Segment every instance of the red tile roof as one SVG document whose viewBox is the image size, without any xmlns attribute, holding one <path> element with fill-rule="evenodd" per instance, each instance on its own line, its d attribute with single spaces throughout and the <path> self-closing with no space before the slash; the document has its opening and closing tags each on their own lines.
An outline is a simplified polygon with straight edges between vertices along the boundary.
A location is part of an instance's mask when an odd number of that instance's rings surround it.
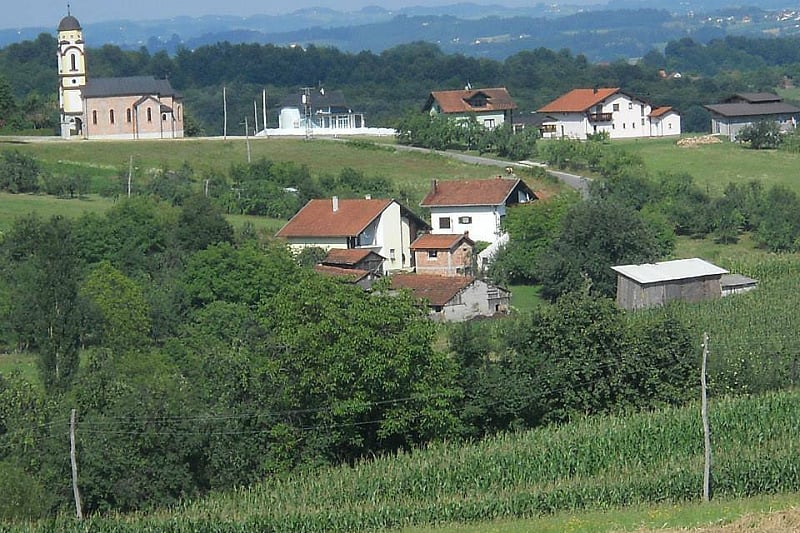
<svg viewBox="0 0 800 533">
<path fill-rule="evenodd" d="M 422 235 L 412 243 L 410 247 L 412 250 L 419 249 L 451 250 L 459 245 L 462 241 L 466 241 L 469 245 L 475 245 L 473 241 L 463 234 L 432 234 L 428 233 Z"/>
<path fill-rule="evenodd" d="M 317 273 L 329 276 L 343 278 L 355 282 L 367 277 L 370 273 L 366 270 L 342 268 L 333 266 L 323 265 L 315 265 L 314 269 Z"/>
<path fill-rule="evenodd" d="M 431 92 L 425 107 L 426 110 L 430 109 L 434 101 L 437 102 L 440 108 L 443 113 L 462 113 L 496 111 L 500 111 L 516 109 L 516 106 L 506 88 L 488 88 L 486 89 L 464 90 L 436 91 Z M 473 107 L 469 102 L 476 96 L 484 95 L 486 98 L 486 105 Z"/>
<path fill-rule="evenodd" d="M 571 112 L 583 112 L 600 103 L 609 97 L 619 92 L 620 88 L 605 88 L 591 89 L 579 88 L 571 91 L 565 94 L 536 111 L 540 113 Z"/>
<path fill-rule="evenodd" d="M 533 197 L 533 193 L 521 180 L 514 178 L 499 178 L 480 180 L 461 180 L 435 181 L 432 189 L 420 203 L 421 207 L 444 206 L 455 206 L 498 205 L 503 204 L 519 183 L 526 188 Z"/>
<path fill-rule="evenodd" d="M 373 253 L 376 257 L 380 257 L 380 255 L 368 249 L 352 248 L 354 249 L 330 249 L 323 261 L 324 264 L 333 265 L 356 265 Z"/>
<path fill-rule="evenodd" d="M 277 232 L 276 236 L 281 237 L 348 237 L 357 236 L 389 206 L 393 200 L 385 199 L 338 199 L 338 209 L 334 212 L 332 199 L 315 199 L 309 201 L 298 213 Z"/>
<path fill-rule="evenodd" d="M 656 118 L 665 115 L 673 109 L 671 106 L 661 106 L 663 107 L 658 107 L 652 110 L 650 114 L 650 117 Z"/>
<path fill-rule="evenodd" d="M 470 277 L 450 277 L 433 275 L 413 274 L 396 274 L 391 277 L 391 287 L 394 289 L 409 289 L 416 298 L 423 298 L 429 301 L 431 305 L 438 306 L 444 306 L 460 292 L 474 282 L 474 278 Z"/>
</svg>

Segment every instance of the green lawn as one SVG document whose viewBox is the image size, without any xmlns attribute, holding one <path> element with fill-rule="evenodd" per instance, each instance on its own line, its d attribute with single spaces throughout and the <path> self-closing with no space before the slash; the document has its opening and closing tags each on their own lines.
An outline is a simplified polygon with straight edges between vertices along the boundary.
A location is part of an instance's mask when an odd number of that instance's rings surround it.
<svg viewBox="0 0 800 533">
<path fill-rule="evenodd" d="M 0 193 L 0 234 L 8 230 L 16 219 L 34 212 L 43 217 L 47 217 L 58 214 L 71 218 L 75 218 L 86 212 L 104 213 L 113 204 L 112 200 L 93 195 L 88 196 L 82 199 L 64 199 L 43 195 L 19 194 Z"/>
<path fill-rule="evenodd" d="M 23 378 L 29 383 L 39 384 L 39 376 L 36 361 L 36 356 L 29 353 L 2 353 L 0 350 L 0 376 L 9 374 L 15 371 L 19 371 Z"/>
<path fill-rule="evenodd" d="M 798 168 L 800 161 L 800 154 L 774 150 L 752 150 L 738 144 L 725 141 L 721 143 L 687 147 L 679 147 L 674 138 L 614 141 L 614 143 L 639 154 L 644 160 L 647 168 L 654 176 L 660 172 L 687 173 L 694 177 L 696 182 L 713 194 L 720 195 L 727 183 L 734 182 L 742 183 L 754 180 L 762 181 L 765 185 L 782 184 L 800 193 L 800 184 Z"/>
</svg>

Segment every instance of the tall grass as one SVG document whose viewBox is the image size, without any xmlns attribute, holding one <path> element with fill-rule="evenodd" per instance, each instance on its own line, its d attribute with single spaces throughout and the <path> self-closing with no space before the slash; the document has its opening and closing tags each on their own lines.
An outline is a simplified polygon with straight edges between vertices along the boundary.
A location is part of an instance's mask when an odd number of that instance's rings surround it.
<svg viewBox="0 0 800 533">
<path fill-rule="evenodd" d="M 565 510 L 595 509 L 662 502 L 681 502 L 699 499 L 702 485 L 703 444 L 699 405 L 620 417 L 598 417 L 520 434 L 503 434 L 475 444 L 435 443 L 423 449 L 362 462 L 349 467 L 332 468 L 270 479 L 259 485 L 219 494 L 158 513 L 94 518 L 82 526 L 66 519 L 14 530 L 171 531 L 372 531 L 409 526 L 533 517 Z M 733 497 L 800 490 L 800 470 L 796 459 L 800 450 L 800 392 L 785 392 L 747 398 L 712 401 L 711 414 L 715 460 L 713 474 L 715 495 Z"/>
</svg>

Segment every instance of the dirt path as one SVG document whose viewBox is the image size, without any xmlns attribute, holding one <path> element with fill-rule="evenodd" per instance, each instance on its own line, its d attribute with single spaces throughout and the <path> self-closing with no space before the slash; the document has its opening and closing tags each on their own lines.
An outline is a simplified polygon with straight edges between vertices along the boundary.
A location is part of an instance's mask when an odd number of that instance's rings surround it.
<svg viewBox="0 0 800 533">
<path fill-rule="evenodd" d="M 743 533 L 800 533 L 800 507 L 764 514 L 757 514 L 747 515 L 732 523 L 722 525 L 683 529 L 645 529 L 637 530 L 637 533 Z"/>
</svg>

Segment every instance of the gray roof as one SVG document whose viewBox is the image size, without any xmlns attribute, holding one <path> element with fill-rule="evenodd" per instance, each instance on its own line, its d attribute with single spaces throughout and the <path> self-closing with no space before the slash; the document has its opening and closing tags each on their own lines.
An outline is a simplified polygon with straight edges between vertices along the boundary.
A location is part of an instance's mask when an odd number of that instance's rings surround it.
<svg viewBox="0 0 800 533">
<path fill-rule="evenodd" d="M 699 258 L 677 260 L 668 261 L 651 264 L 630 265 L 616 266 L 612 267 L 616 272 L 641 284 L 646 284 L 703 277 L 712 276 L 720 276 L 729 272 Z"/>
<path fill-rule="evenodd" d="M 713 113 L 726 117 L 747 116 L 765 116 L 795 114 L 800 113 L 800 109 L 790 104 L 783 102 L 769 102 L 756 104 L 746 103 L 737 103 L 706 105 L 705 107 Z"/>
<path fill-rule="evenodd" d="M 149 95 L 170 96 L 181 97 L 172 87 L 168 79 L 157 79 L 151 76 L 135 76 L 133 77 L 105 78 L 99 78 L 89 79 L 83 91 L 83 96 L 87 98 L 118 96 Z"/>
<path fill-rule="evenodd" d="M 756 92 L 752 93 L 737 93 L 725 100 L 725 103 L 735 103 L 739 101 L 743 101 L 751 103 L 756 103 L 779 102 L 782 100 L 780 96 L 776 94 L 767 92 Z"/>
<path fill-rule="evenodd" d="M 739 274 L 726 274 L 721 277 L 721 288 L 726 289 L 741 287 L 745 287 L 757 285 L 758 280 Z"/>
<path fill-rule="evenodd" d="M 67 31 L 80 30 L 81 28 L 79 21 L 72 15 L 68 15 L 61 20 L 58 26 L 58 32 Z"/>
</svg>

